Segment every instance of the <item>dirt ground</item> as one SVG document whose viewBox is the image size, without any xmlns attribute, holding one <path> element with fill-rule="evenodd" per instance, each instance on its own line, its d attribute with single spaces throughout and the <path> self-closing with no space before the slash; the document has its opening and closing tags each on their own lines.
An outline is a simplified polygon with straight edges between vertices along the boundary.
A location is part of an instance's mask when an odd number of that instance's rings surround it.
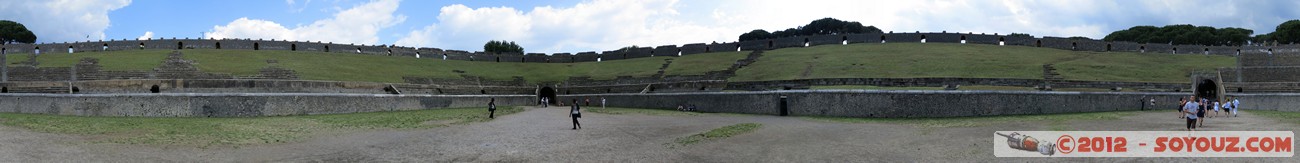
<svg viewBox="0 0 1300 163">
<path fill-rule="evenodd" d="M 539 108 L 532 107 L 523 112 L 499 117 L 494 121 L 420 130 L 375 130 L 320 135 L 296 143 L 234 147 L 203 148 L 172 146 L 86 143 L 84 136 L 39 133 L 13 127 L 0 127 L 0 162 L 954 162 L 1042 162 L 1046 161 L 1099 162 L 1300 162 L 1299 157 L 1283 158 L 998 158 L 993 156 L 991 133 L 995 131 L 1050 130 L 1048 125 L 1041 123 L 1001 123 L 967 127 L 925 127 L 916 125 L 889 123 L 840 123 L 805 118 L 751 115 L 707 114 L 694 116 L 584 113 L 582 130 L 571 130 L 566 107 Z M 1116 120 L 1080 120 L 1065 122 L 1072 130 L 1120 131 L 1149 130 L 1182 131 L 1182 121 L 1171 112 L 1143 112 Z M 1203 130 L 1222 131 L 1296 131 L 1300 126 L 1244 113 L 1238 118 L 1210 118 Z M 671 145 L 675 139 L 738 123 L 762 123 L 762 127 L 750 133 L 683 146 Z"/>
</svg>

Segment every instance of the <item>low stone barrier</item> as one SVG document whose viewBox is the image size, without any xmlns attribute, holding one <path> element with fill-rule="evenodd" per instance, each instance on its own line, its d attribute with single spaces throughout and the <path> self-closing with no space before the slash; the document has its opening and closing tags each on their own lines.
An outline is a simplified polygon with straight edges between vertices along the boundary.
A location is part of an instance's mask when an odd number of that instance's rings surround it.
<svg viewBox="0 0 1300 163">
<path fill-rule="evenodd" d="M 90 116 L 170 117 L 246 117 L 326 114 L 429 109 L 445 108 L 483 107 L 486 115 L 486 107 L 490 98 L 496 98 L 497 106 L 520 106 L 536 104 L 534 95 L 404 95 L 370 94 L 266 93 L 221 93 L 207 94 L 185 93 L 165 93 L 161 94 L 0 94 L 0 112 Z"/>
<path fill-rule="evenodd" d="M 1191 95 L 1190 93 L 1089 92 L 994 91 L 913 91 L 841 90 L 791 90 L 785 91 L 742 92 L 663 93 L 647 94 L 608 94 L 562 95 L 558 98 L 567 102 L 571 99 L 577 99 L 581 102 L 588 98 L 592 99 L 592 106 L 599 106 L 600 97 L 607 98 L 607 106 L 661 109 L 674 109 L 679 105 L 695 105 L 699 111 L 714 112 L 781 115 L 782 96 L 784 96 L 787 115 L 806 116 L 870 117 L 898 118 L 911 117 L 957 117 L 1003 115 L 1016 115 L 1070 113 L 1153 109 L 1164 109 L 1173 112 L 1179 98 Z M 1156 106 L 1146 106 L 1151 98 L 1157 100 Z"/>
</svg>

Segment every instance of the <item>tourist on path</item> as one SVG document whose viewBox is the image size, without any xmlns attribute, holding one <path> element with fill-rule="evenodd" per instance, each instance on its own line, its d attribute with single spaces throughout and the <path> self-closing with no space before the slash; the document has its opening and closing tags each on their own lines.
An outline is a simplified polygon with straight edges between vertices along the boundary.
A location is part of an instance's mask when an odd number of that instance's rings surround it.
<svg viewBox="0 0 1300 163">
<path fill-rule="evenodd" d="M 604 109 L 605 109 L 606 105 L 606 100 L 602 95 L 601 100 L 601 108 Z"/>
<path fill-rule="evenodd" d="M 1203 122 L 1205 118 L 1205 112 L 1207 112 L 1208 102 L 1209 100 L 1205 98 L 1200 98 L 1200 101 L 1198 102 L 1199 110 L 1197 110 L 1195 119 L 1199 122 L 1198 123 L 1197 127 L 1203 127 Z"/>
<path fill-rule="evenodd" d="M 494 119 L 494 113 L 496 109 L 495 100 L 495 98 L 491 98 L 489 103 L 488 104 L 488 109 L 490 113 L 489 116 L 490 119 Z"/>
<path fill-rule="evenodd" d="M 580 129 L 580 124 L 578 120 L 581 117 L 579 105 L 576 105 L 578 101 L 577 102 L 577 98 L 572 100 L 573 105 L 571 107 L 570 116 L 572 120 L 573 124 L 573 130 Z"/>
<path fill-rule="evenodd" d="M 1184 112 L 1185 108 L 1189 101 L 1185 98 L 1184 97 L 1180 97 L 1179 101 L 1179 105 L 1175 110 L 1179 112 L 1178 117 L 1181 119 L 1185 118 L 1185 114 Z"/>
<path fill-rule="evenodd" d="M 1237 116 L 1237 112 L 1240 108 L 1239 107 L 1239 102 L 1235 96 L 1233 99 L 1232 97 L 1231 103 L 1230 101 L 1232 107 L 1231 112 L 1234 118 L 1235 117 Z"/>
<path fill-rule="evenodd" d="M 1182 111 L 1181 111 L 1186 119 L 1186 127 L 1188 131 L 1194 131 L 1196 127 L 1198 120 L 1197 114 L 1199 109 L 1199 104 L 1193 100 L 1189 100 L 1183 105 L 1184 107 Z M 1196 98 L 1191 98 L 1194 99 Z"/>
</svg>

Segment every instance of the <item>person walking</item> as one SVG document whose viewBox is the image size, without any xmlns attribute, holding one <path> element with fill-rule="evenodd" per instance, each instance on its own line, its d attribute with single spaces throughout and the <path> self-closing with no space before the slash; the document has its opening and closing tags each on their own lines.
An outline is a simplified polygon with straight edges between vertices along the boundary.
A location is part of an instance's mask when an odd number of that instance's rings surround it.
<svg viewBox="0 0 1300 163">
<path fill-rule="evenodd" d="M 584 102 L 584 106 L 590 106 L 590 103 L 591 101 L 589 97 L 585 98 Z"/>
<path fill-rule="evenodd" d="M 1207 109 L 1209 100 L 1205 98 L 1200 98 L 1200 101 L 1198 102 L 1199 108 L 1196 113 L 1196 119 L 1198 124 L 1197 127 L 1203 127 L 1203 125 L 1205 118 L 1205 113 L 1207 112 L 1208 108 Z"/>
<path fill-rule="evenodd" d="M 1194 100 L 1189 100 L 1182 106 L 1184 106 L 1181 112 L 1184 116 L 1186 120 L 1186 127 L 1188 131 L 1194 131 L 1197 127 L 1196 125 L 1198 121 L 1197 114 L 1198 109 L 1199 111 L 1199 104 Z"/>
<path fill-rule="evenodd" d="M 1235 97 L 1233 97 L 1231 101 L 1231 105 L 1232 107 L 1231 112 L 1233 117 L 1237 117 L 1238 116 L 1237 112 L 1240 108 L 1239 107 L 1239 102 L 1237 98 Z"/>
<path fill-rule="evenodd" d="M 601 108 L 604 109 L 606 108 L 606 100 L 602 95 L 601 100 Z"/>
<path fill-rule="evenodd" d="M 1189 101 L 1184 97 L 1180 97 L 1178 106 L 1176 109 L 1179 113 L 1178 115 L 1180 119 L 1186 118 L 1184 117 L 1185 113 L 1184 112 L 1185 108 Z"/>
<path fill-rule="evenodd" d="M 577 104 L 577 99 L 573 99 L 572 101 L 573 105 L 571 107 L 570 116 L 572 120 L 573 124 L 573 126 L 572 130 L 575 130 L 580 129 L 580 124 L 578 120 L 581 116 L 580 112 L 580 108 Z"/>
<path fill-rule="evenodd" d="M 495 98 L 491 98 L 489 103 L 488 104 L 488 109 L 490 113 L 489 116 L 490 119 L 494 119 L 494 113 L 496 109 L 495 100 Z"/>
</svg>

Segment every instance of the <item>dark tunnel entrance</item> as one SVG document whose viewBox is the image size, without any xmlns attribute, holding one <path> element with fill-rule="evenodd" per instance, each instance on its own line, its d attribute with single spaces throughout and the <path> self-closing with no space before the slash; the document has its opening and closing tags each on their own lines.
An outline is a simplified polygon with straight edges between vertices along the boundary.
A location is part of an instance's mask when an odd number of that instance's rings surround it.
<svg viewBox="0 0 1300 163">
<path fill-rule="evenodd" d="M 556 104 L 557 101 L 556 96 L 556 90 L 550 87 L 544 87 L 539 90 L 538 97 L 539 103 L 540 105 L 540 99 L 545 98 L 549 99 L 549 103 L 552 105 Z"/>
<path fill-rule="evenodd" d="M 1198 85 L 1197 83 L 1195 95 L 1199 98 L 1204 98 L 1209 99 L 1212 101 L 1216 101 L 1219 96 L 1218 87 L 1217 83 L 1215 81 L 1208 79 L 1203 79 Z"/>
</svg>

